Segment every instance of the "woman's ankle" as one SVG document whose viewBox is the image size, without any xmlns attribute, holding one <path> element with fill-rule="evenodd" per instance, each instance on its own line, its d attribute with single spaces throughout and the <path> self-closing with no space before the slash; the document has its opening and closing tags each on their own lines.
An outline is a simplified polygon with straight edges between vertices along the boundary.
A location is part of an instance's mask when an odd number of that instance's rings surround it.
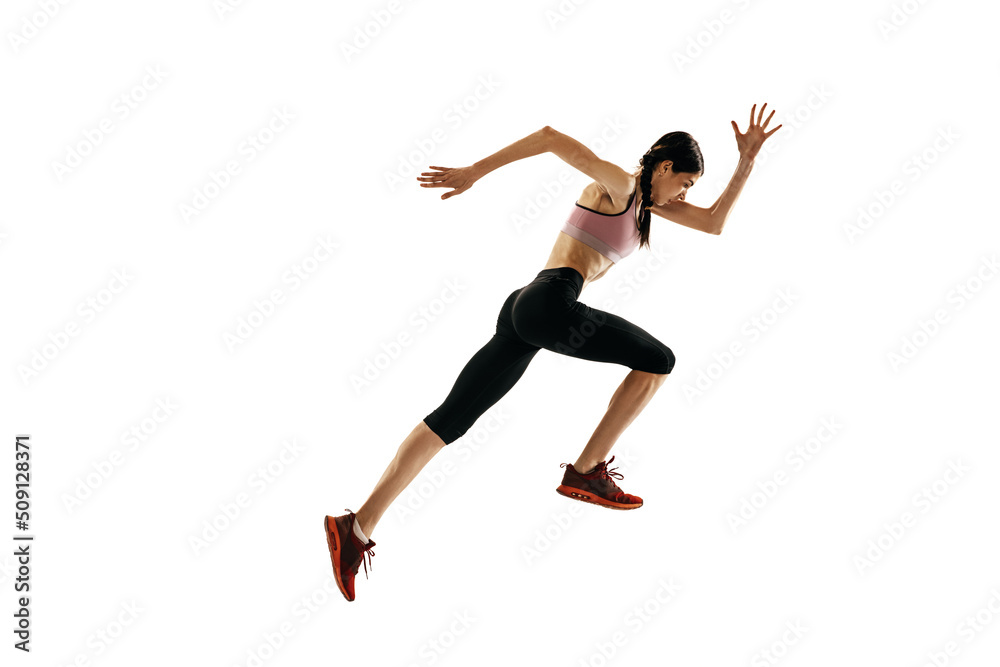
<svg viewBox="0 0 1000 667">
<path fill-rule="evenodd" d="M 370 539 L 376 524 L 366 515 L 364 515 L 360 513 L 355 513 L 355 520 L 362 532 Z"/>
</svg>

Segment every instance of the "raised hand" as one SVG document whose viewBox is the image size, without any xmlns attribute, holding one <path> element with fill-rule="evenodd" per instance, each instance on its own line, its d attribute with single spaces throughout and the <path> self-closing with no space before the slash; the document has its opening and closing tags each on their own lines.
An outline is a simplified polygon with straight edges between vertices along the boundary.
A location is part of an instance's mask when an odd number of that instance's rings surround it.
<svg viewBox="0 0 1000 667">
<path fill-rule="evenodd" d="M 456 168 L 450 168 L 430 166 L 429 169 L 440 170 L 436 172 L 424 172 L 416 179 L 422 182 L 420 187 L 441 187 L 454 188 L 451 192 L 447 192 L 440 197 L 443 200 L 468 190 L 480 177 L 474 168 L 470 167 Z"/>
<path fill-rule="evenodd" d="M 753 105 L 750 116 L 750 122 L 746 133 L 741 133 L 735 121 L 731 121 L 735 133 L 740 155 L 749 159 L 755 158 L 765 140 L 783 126 L 779 125 L 768 132 L 763 132 L 774 114 L 774 109 L 762 124 L 760 122 L 767 104 L 766 102 L 761 109 L 755 121 L 754 114 L 757 104 Z"/>
</svg>

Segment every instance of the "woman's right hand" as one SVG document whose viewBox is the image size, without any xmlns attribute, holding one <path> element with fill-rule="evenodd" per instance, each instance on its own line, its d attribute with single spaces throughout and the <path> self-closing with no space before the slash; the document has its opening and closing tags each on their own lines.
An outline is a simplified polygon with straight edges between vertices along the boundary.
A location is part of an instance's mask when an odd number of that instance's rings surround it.
<svg viewBox="0 0 1000 667">
<path fill-rule="evenodd" d="M 450 168 L 430 166 L 429 169 L 440 170 L 436 172 L 424 172 L 416 180 L 421 181 L 421 187 L 442 187 L 455 188 L 450 192 L 441 195 L 442 200 L 461 193 L 469 189 L 480 177 L 476 169 L 472 167 Z"/>
</svg>

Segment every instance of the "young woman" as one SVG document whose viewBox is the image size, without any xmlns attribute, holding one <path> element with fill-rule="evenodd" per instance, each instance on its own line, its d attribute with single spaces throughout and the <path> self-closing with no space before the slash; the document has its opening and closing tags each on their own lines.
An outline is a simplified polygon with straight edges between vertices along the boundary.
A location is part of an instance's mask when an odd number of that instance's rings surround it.
<svg viewBox="0 0 1000 667">
<path fill-rule="evenodd" d="M 749 128 L 743 134 L 732 120 L 740 157 L 736 171 L 724 192 L 710 208 L 699 208 L 683 200 L 705 170 L 698 143 L 686 132 L 666 133 L 643 156 L 633 174 L 601 159 L 582 143 L 547 126 L 467 168 L 434 167 L 420 175 L 421 186 L 452 188 L 441 196 L 442 200 L 464 192 L 485 174 L 513 161 L 549 151 L 592 179 L 561 229 L 546 265 L 530 283 L 512 292 L 501 307 L 493 337 L 469 360 L 442 404 L 422 420 L 406 438 L 360 511 L 323 519 L 336 580 L 346 599 L 355 600 L 354 580 L 365 555 L 374 555 L 375 542 L 368 537 L 388 507 L 441 448 L 462 436 L 478 419 L 514 386 L 540 348 L 587 360 L 624 365 L 631 370 L 613 395 L 607 411 L 575 463 L 560 464 L 567 467 L 557 491 L 566 497 L 622 511 L 642 507 L 642 498 L 623 492 L 611 478 L 623 479 L 605 458 L 617 440 L 650 400 L 672 370 L 675 359 L 671 350 L 648 332 L 617 315 L 589 307 L 577 300 L 583 288 L 640 246 L 649 246 L 650 213 L 705 233 L 720 234 L 765 140 L 782 126 L 765 131 L 774 111 L 761 123 L 766 103 L 755 118 L 756 105 L 751 109 Z"/>
</svg>

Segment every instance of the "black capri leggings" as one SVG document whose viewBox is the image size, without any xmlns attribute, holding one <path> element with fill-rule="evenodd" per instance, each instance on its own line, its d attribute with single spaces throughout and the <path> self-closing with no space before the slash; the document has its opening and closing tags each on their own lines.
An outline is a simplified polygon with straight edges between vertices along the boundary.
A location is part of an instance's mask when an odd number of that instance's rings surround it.
<svg viewBox="0 0 1000 667">
<path fill-rule="evenodd" d="M 529 284 L 512 292 L 502 306 L 497 321 L 495 334 L 466 364 L 443 403 L 422 421 L 448 445 L 465 434 L 475 421 L 509 391 L 521 377 L 535 354 L 542 348 L 558 353 L 587 360 L 625 365 L 631 369 L 669 375 L 676 360 L 671 350 L 643 329 L 614 314 L 589 307 L 577 300 L 583 285 L 583 276 L 570 266 L 542 270 Z"/>
</svg>

